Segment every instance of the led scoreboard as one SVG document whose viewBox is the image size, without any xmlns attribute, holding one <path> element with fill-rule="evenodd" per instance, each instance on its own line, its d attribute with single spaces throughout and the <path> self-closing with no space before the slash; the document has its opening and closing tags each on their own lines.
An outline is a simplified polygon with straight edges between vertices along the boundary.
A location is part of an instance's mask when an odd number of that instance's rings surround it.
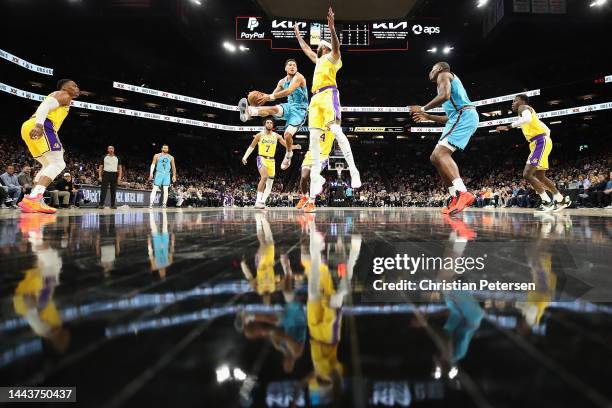
<svg viewBox="0 0 612 408">
<path fill-rule="evenodd" d="M 336 24 L 336 28 L 341 45 L 348 51 L 405 51 L 409 49 L 409 40 L 440 34 L 440 26 L 429 20 L 426 24 L 410 21 Z M 321 40 L 330 38 L 328 25 L 317 22 L 297 22 L 286 20 L 268 20 L 262 17 L 236 17 L 236 41 L 267 41 L 272 49 L 300 49 L 294 34 L 294 26 L 297 25 L 304 40 L 315 49 Z"/>
</svg>

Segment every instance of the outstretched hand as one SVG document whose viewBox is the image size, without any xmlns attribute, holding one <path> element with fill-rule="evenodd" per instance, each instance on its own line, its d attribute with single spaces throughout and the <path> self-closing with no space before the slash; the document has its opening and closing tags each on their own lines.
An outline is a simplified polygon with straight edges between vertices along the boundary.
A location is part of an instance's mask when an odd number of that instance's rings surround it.
<svg viewBox="0 0 612 408">
<path fill-rule="evenodd" d="M 330 5 L 327 16 L 328 26 L 332 27 L 334 25 L 335 17 L 332 7 Z"/>
</svg>

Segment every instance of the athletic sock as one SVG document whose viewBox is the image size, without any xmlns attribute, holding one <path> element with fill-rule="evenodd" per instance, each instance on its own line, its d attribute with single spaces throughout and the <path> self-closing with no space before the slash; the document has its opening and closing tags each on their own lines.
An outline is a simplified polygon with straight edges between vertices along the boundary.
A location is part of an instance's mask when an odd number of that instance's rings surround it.
<svg viewBox="0 0 612 408">
<path fill-rule="evenodd" d="M 461 178 L 457 178 L 452 181 L 452 184 L 456 191 L 460 192 L 467 192 L 467 188 L 466 188 L 462 179 Z"/>
<path fill-rule="evenodd" d="M 456 188 L 454 186 L 450 186 L 449 188 L 448 186 L 448 190 L 451 196 L 455 196 L 456 194 Z"/>
<path fill-rule="evenodd" d="M 256 201 L 256 203 L 262 202 L 263 194 L 265 193 L 261 192 L 257 192 Z"/>
<path fill-rule="evenodd" d="M 272 190 L 273 184 L 273 179 L 269 179 L 267 180 L 266 181 L 266 185 L 263 194 L 262 198 L 262 202 L 265 203 L 267 200 Z"/>
<path fill-rule="evenodd" d="M 551 200 L 545 190 L 544 192 L 539 194 L 539 195 L 544 203 L 550 203 L 551 201 Z"/>
<path fill-rule="evenodd" d="M 562 202 L 564 200 L 564 196 L 559 192 L 557 193 L 553 196 L 553 197 L 556 202 Z"/>
<path fill-rule="evenodd" d="M 36 199 L 39 194 L 44 194 L 46 187 L 41 185 L 36 185 L 32 190 L 28 197 L 29 198 L 34 199 L 35 197 Z"/>
</svg>

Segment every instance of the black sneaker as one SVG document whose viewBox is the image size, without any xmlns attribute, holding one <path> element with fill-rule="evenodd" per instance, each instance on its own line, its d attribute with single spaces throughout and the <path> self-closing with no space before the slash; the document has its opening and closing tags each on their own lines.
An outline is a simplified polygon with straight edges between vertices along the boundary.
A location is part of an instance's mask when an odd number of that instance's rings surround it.
<svg viewBox="0 0 612 408">
<path fill-rule="evenodd" d="M 570 196 L 565 196 L 562 201 L 558 202 L 556 202 L 556 205 L 555 212 L 560 211 L 571 206 L 572 202 L 569 197 Z"/>
<path fill-rule="evenodd" d="M 550 202 L 542 202 L 539 207 L 538 206 L 535 210 L 535 212 L 549 212 L 555 210 L 556 206 L 556 204 L 552 201 Z"/>
</svg>

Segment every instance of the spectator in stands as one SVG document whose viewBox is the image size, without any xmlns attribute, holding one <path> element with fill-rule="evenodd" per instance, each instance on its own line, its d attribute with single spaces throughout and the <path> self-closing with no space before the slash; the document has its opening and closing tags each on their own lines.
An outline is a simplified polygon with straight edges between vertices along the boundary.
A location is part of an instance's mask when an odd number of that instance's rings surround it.
<svg viewBox="0 0 612 408">
<path fill-rule="evenodd" d="M 17 209 L 17 204 L 21 196 L 22 191 L 22 187 L 19 183 L 17 176 L 14 172 L 14 165 L 8 165 L 5 172 L 0 175 L 0 178 L 5 189 L 11 201 L 10 206 Z"/>
<path fill-rule="evenodd" d="M 52 196 L 54 201 L 55 207 L 60 205 L 59 201 L 61 198 L 61 204 L 62 208 L 69 208 L 72 203 L 73 205 L 73 198 L 76 198 L 77 192 L 78 190 L 74 187 L 70 173 L 64 173 L 63 178 L 55 183 L 56 190 L 56 194 Z"/>
<path fill-rule="evenodd" d="M 0 181 L 0 209 L 5 209 L 10 207 L 7 204 L 8 196 L 7 189 L 3 184 L 1 180 Z"/>
<path fill-rule="evenodd" d="M 31 175 L 31 166 L 25 165 L 22 170 L 17 176 L 19 184 L 21 185 L 23 194 L 29 194 L 33 186 L 33 181 Z"/>
<path fill-rule="evenodd" d="M 612 171 L 610 171 L 608 176 L 608 180 L 606 184 L 606 187 L 604 191 L 604 198 L 606 204 L 608 205 L 604 207 L 607 209 L 612 209 Z"/>
</svg>

